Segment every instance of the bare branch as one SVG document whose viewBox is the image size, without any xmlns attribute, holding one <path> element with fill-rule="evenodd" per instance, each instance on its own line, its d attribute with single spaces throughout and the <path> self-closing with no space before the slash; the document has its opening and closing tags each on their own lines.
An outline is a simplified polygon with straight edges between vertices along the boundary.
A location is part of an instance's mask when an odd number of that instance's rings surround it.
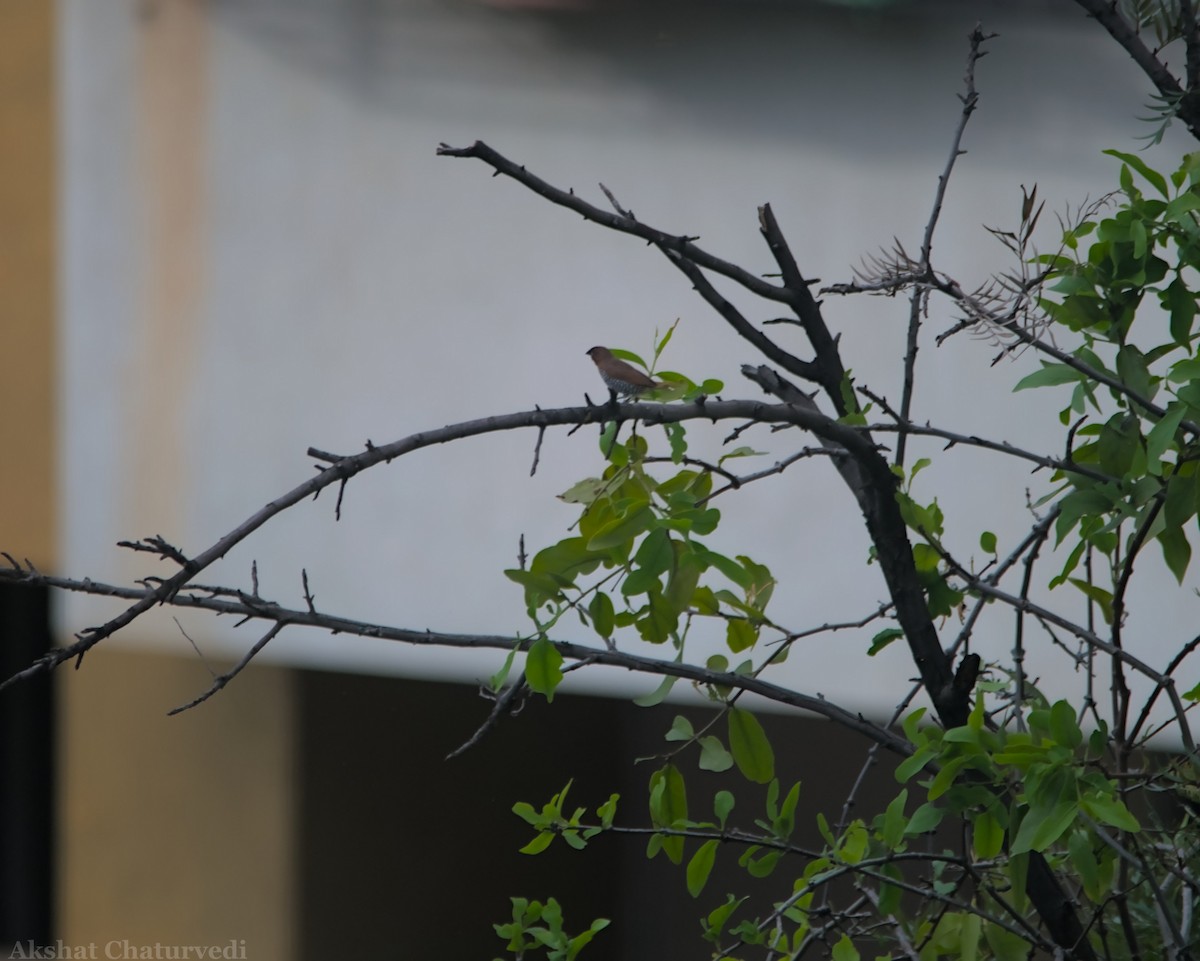
<svg viewBox="0 0 1200 961">
<path fill-rule="evenodd" d="M 1079 6 L 1100 24 L 1109 34 L 1133 59 L 1164 97 L 1179 99 L 1179 115 L 1193 135 L 1200 138 L 1200 111 L 1184 97 L 1186 91 L 1155 52 L 1145 45 L 1135 29 L 1123 16 L 1113 0 L 1076 0 Z M 1192 39 L 1189 44 L 1189 71 L 1192 59 L 1192 45 L 1196 42 Z M 1190 28 L 1193 38 L 1196 30 L 1194 25 Z"/>
<path fill-rule="evenodd" d="M 949 157 L 939 178 L 932 208 L 922 239 L 918 272 L 924 275 L 930 273 L 933 239 L 952 172 L 958 157 L 964 152 L 961 147 L 962 138 L 968 123 L 977 106 L 978 94 L 975 84 L 975 68 L 978 61 L 984 54 L 981 49 L 983 43 L 996 35 L 985 35 L 978 23 L 969 36 L 970 44 L 964 81 L 965 93 L 960 96 L 963 106 L 952 140 Z M 928 298 L 928 288 L 922 284 L 914 287 L 910 299 L 909 321 L 904 362 L 904 372 L 900 412 L 902 422 L 910 421 L 915 383 L 915 368 L 919 345 L 919 333 Z M 902 429 L 898 437 L 894 463 L 902 465 L 905 459 L 907 435 Z"/>
<path fill-rule="evenodd" d="M 287 608 L 243 594 L 237 599 L 180 591 L 163 601 L 169 605 L 274 622 L 275 629 L 263 638 L 216 689 L 241 670 L 284 625 L 309 626 L 336 633 L 400 642 L 421 646 L 507 651 L 528 649 L 534 639 L 500 635 L 459 634 L 408 629 L 300 609 Z M 728 672 L 715 672 L 690 664 L 556 640 L 552 644 L 566 661 L 584 661 L 652 675 L 677 677 L 701 684 L 747 691 L 773 701 L 814 713 L 860 734 L 904 758 L 913 750 L 906 739 L 817 695 L 808 695 L 750 676 Z M 1 569 L 0 583 L 36 584 L 80 593 L 141 600 L 157 596 L 157 591 L 44 575 L 22 569 Z M 216 691 L 212 689 L 194 703 L 199 703 Z"/>
<path fill-rule="evenodd" d="M 78 633 L 75 643 L 51 651 L 26 669 L 0 682 L 0 691 L 18 681 L 52 669 L 70 659 L 79 659 L 99 642 L 132 622 L 156 605 L 170 600 L 183 586 L 277 514 L 333 484 L 344 485 L 352 477 L 366 469 L 429 446 L 473 436 L 514 429 L 598 423 L 606 419 L 637 419 L 649 424 L 675 423 L 693 419 L 716 420 L 733 419 L 799 425 L 843 446 L 861 450 L 870 445 L 854 429 L 838 423 L 816 411 L 785 405 L 770 405 L 752 401 L 710 401 L 667 405 L 645 403 L 537 410 L 493 416 L 419 433 L 379 447 L 369 442 L 361 453 L 340 458 L 312 448 L 309 455 L 328 464 L 317 474 L 263 507 L 188 562 L 176 573 L 111 620 Z"/>
<path fill-rule="evenodd" d="M 692 241 L 699 238 L 671 234 L 644 224 L 626 214 L 612 213 L 585 201 L 574 193 L 553 186 L 502 155 L 480 140 L 467 147 L 457 149 L 441 143 L 436 151 L 439 156 L 479 159 L 501 174 L 509 177 L 553 203 L 575 211 L 588 220 L 617 231 L 633 235 L 735 281 L 749 291 L 766 299 L 788 303 L 791 294 L 785 289 L 762 280 L 759 276 L 705 251 Z"/>
</svg>

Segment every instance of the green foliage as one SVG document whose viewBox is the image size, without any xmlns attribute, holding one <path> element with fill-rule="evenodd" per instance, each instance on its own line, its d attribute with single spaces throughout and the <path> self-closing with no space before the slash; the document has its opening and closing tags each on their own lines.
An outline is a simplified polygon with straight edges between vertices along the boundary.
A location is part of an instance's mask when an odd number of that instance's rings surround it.
<svg viewBox="0 0 1200 961">
<path fill-rule="evenodd" d="M 718 527 L 721 511 L 709 505 L 717 475 L 712 466 L 686 466 L 659 474 L 660 464 L 681 465 L 688 444 L 682 423 L 667 426 L 668 455 L 652 458 L 647 438 L 633 432 L 622 444 L 615 422 L 601 431 L 600 448 L 608 464 L 601 476 L 580 481 L 559 496 L 565 503 L 581 505 L 575 533 L 537 552 L 526 569 L 505 570 L 506 576 L 524 588 L 526 611 L 542 637 L 571 610 L 607 644 L 614 644 L 626 632 L 653 644 L 670 644 L 682 657 L 689 628 L 697 617 L 721 621 L 730 653 L 749 652 L 757 646 L 775 584 L 771 571 L 745 554 L 729 557 L 708 547 L 703 539 Z M 550 699 L 562 675 L 549 646 L 539 639 L 530 649 L 525 670 L 531 688 Z M 658 376 L 689 385 L 685 397 L 722 389 L 718 381 L 704 380 L 698 385 L 682 375 L 660 372 Z M 723 454 L 722 460 L 756 455 L 753 448 L 741 447 Z M 646 703 L 657 703 L 671 688 L 670 677 Z M 672 335 L 674 325 L 656 347 L 656 361 Z M 625 350 L 613 353 L 640 363 L 640 359 Z"/>
<path fill-rule="evenodd" d="M 608 919 L 597 919 L 582 933 L 571 937 L 563 928 L 563 918 L 560 906 L 553 897 L 544 902 L 514 897 L 512 901 L 512 919 L 509 923 L 493 925 L 498 936 L 507 942 L 506 949 L 519 959 L 534 956 L 534 952 L 543 952 L 547 961 L 573 961 L 587 944 L 610 923 Z"/>
<path fill-rule="evenodd" d="M 1017 388 L 1073 385 L 1071 399 L 1059 417 L 1070 429 L 1069 464 L 1057 472 L 1055 541 L 1072 545 L 1053 585 L 1069 583 L 1082 590 L 1110 621 L 1113 590 L 1072 576 L 1088 548 L 1112 560 L 1156 539 L 1169 569 L 1181 583 L 1189 566 L 1200 492 L 1196 482 L 1197 422 L 1200 418 L 1200 365 L 1196 358 L 1197 270 L 1200 266 L 1200 192 L 1195 155 L 1191 155 L 1167 178 L 1134 154 L 1106 151 L 1121 161 L 1121 199 L 1109 216 L 1084 219 L 1067 232 L 1063 252 L 1037 258 L 1049 272 L 1049 292 L 1038 301 L 1052 323 L 1077 336 L 1077 344 L 1061 361 L 1047 362 L 1019 382 Z M 1167 317 L 1166 331 L 1154 325 L 1158 317 Z M 1150 185 L 1151 195 L 1144 194 L 1139 182 Z"/>
<path fill-rule="evenodd" d="M 694 624 L 718 624 L 724 650 L 704 658 L 711 678 L 697 686 L 711 701 L 705 720 L 674 715 L 647 783 L 647 827 L 617 824 L 615 794 L 590 817 L 585 808 L 565 810 L 566 788 L 539 809 L 523 802 L 513 808 L 535 831 L 522 851 L 538 854 L 559 838 L 580 849 L 601 834 L 629 830 L 648 836 L 647 857 L 666 855 L 692 898 L 704 899 L 717 864 L 736 864 L 750 880 L 779 886 L 771 910 L 755 913 L 751 899 L 735 892 L 706 903 L 699 925 L 716 958 L 796 956 L 819 941 L 825 954 L 841 961 L 859 958 L 863 943 L 827 923 L 829 891 L 848 879 L 906 948 L 882 936 L 889 956 L 1017 961 L 1049 946 L 1027 888 L 1032 863 L 1056 872 L 1081 916 L 1090 918 L 1089 943 L 1098 946 L 1106 924 L 1161 944 L 1164 905 L 1188 900 L 1186 873 L 1200 868 L 1192 809 L 1200 809 L 1200 779 L 1188 764 L 1172 769 L 1173 795 L 1187 810 L 1171 831 L 1134 796 L 1158 774 L 1118 777 L 1131 756 L 1094 707 L 1045 698 L 1021 671 L 995 668 L 978 679 L 966 724 L 948 729 L 927 722 L 925 707 L 908 712 L 901 725 L 909 753 L 894 768 L 899 791 L 883 809 L 863 818 L 816 814 L 817 848 L 797 844 L 800 783 L 784 791 L 776 775 L 776 751 L 756 716 L 738 703 L 733 677 L 757 674 L 787 651 L 756 660 L 764 631 L 780 631 L 766 613 L 777 582 L 769 569 L 745 554 L 716 552 L 707 541 L 722 520 L 712 501 L 723 472 L 690 456 L 685 428 L 673 424 L 660 447 L 632 430 L 622 442 L 617 424 L 601 432 L 602 475 L 574 484 L 560 499 L 581 509 L 571 535 L 537 553 L 527 569 L 506 572 L 522 588 L 537 638 L 528 648 L 525 671 L 530 688 L 550 699 L 562 678 L 562 658 L 546 634 L 569 610 L 610 649 L 631 637 L 666 647 L 682 662 Z M 1018 379 L 1014 389 L 1069 390 L 1060 418 L 1067 437 L 1048 492 L 1035 506 L 1053 510 L 1041 528 L 1062 563 L 1048 586 L 1082 596 L 1096 630 L 1119 628 L 1130 567 L 1143 546 L 1157 541 L 1168 570 L 1182 583 L 1189 567 L 1200 502 L 1200 309 L 1200 155 L 1191 155 L 1170 175 L 1159 174 L 1139 156 L 1109 151 L 1120 163 L 1118 199 L 1066 227 L 1060 252 L 1033 258 L 1043 274 L 1036 305 L 1055 351 Z M 949 619 L 989 596 L 946 548 L 948 521 L 936 497 L 917 496 L 914 482 L 932 461 L 921 457 L 907 470 L 894 466 L 896 506 L 909 532 L 912 564 L 932 618 Z M 1005 561 L 996 532 L 984 529 L 971 565 L 1013 565 L 1027 546 Z M 864 426 L 866 416 L 848 372 L 841 385 L 842 425 Z M 1021 233 L 1003 235 L 1021 253 L 1041 210 L 1032 191 L 1024 196 Z M 1166 850 L 1180 865 L 1161 889 L 1143 853 Z M 906 634 L 894 624 L 874 629 L 867 655 L 874 656 Z M 653 706 L 668 697 L 676 678 L 670 676 L 636 702 Z M 713 385 L 665 373 L 693 396 Z M 741 446 L 722 455 L 715 466 L 759 452 Z M 1200 683 L 1182 697 L 1200 701 Z M 655 350 L 655 364 L 674 327 Z"/>
</svg>

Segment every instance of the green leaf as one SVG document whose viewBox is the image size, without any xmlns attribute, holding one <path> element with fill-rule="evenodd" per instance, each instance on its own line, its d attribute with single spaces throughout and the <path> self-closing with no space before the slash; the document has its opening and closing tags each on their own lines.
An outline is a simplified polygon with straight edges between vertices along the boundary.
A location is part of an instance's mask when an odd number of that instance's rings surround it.
<svg viewBox="0 0 1200 961">
<path fill-rule="evenodd" d="M 559 578 L 564 585 L 572 583 L 576 576 L 593 572 L 607 558 L 607 554 L 589 549 L 585 539 L 581 537 L 573 537 L 564 539 L 539 551 L 534 557 L 530 565 L 530 571 L 534 574 L 546 574 Z"/>
<path fill-rule="evenodd" d="M 1049 807 L 1031 806 L 1022 821 L 1011 849 L 1011 854 L 1019 854 L 1029 851 L 1043 851 L 1060 838 L 1075 820 L 1078 814 L 1079 803 L 1074 797 L 1060 797 L 1058 801 Z"/>
<path fill-rule="evenodd" d="M 1027 961 L 1031 950 L 1030 944 L 1023 938 L 1001 926 L 989 921 L 984 924 L 983 929 L 984 939 L 994 954 L 996 961 Z"/>
<path fill-rule="evenodd" d="M 1135 833 L 1140 831 L 1140 824 L 1123 802 L 1114 797 L 1095 794 L 1083 797 L 1081 805 L 1086 812 L 1094 818 L 1121 830 Z"/>
<path fill-rule="evenodd" d="M 984 811 L 972 822 L 972 835 L 975 854 L 977 858 L 986 860 L 996 857 L 1000 852 L 1003 846 L 1004 836 L 1004 830 L 997 818 L 988 811 Z"/>
<path fill-rule="evenodd" d="M 729 815 L 732 811 L 735 805 L 735 799 L 733 794 L 727 790 L 719 790 L 714 797 L 714 812 L 722 828 L 723 828 Z"/>
<path fill-rule="evenodd" d="M 612 348 L 611 352 L 616 357 L 634 364 L 644 369 L 648 369 L 646 362 L 637 354 L 628 350 L 617 348 Z"/>
<path fill-rule="evenodd" d="M 746 619 L 740 618 L 731 618 L 727 621 L 726 632 L 726 642 L 732 653 L 739 653 L 754 646 L 758 638 L 758 628 Z"/>
<path fill-rule="evenodd" d="M 766 452 L 756 450 L 747 446 L 740 446 L 721 456 L 718 461 L 719 465 L 724 464 L 725 461 L 736 458 L 755 456 L 765 456 Z"/>
<path fill-rule="evenodd" d="M 654 356 L 656 362 L 670 342 L 675 331 L 681 319 L 677 317 L 663 336 L 656 344 L 654 350 Z"/>
<path fill-rule="evenodd" d="M 695 898 L 701 894 L 706 884 L 715 862 L 715 855 L 718 844 L 718 839 L 709 839 L 702 844 L 689 861 L 686 870 L 686 882 L 689 893 Z"/>
<path fill-rule="evenodd" d="M 1071 577 L 1069 581 L 1084 593 L 1087 597 L 1098 605 L 1106 624 L 1112 624 L 1112 614 L 1113 596 L 1110 592 L 1098 586 L 1079 578 Z"/>
<path fill-rule="evenodd" d="M 1169 199 L 1166 177 L 1151 168 L 1137 155 L 1123 152 L 1112 149 L 1105 149 L 1103 153 L 1116 158 L 1135 170 L 1161 194 L 1164 198 Z"/>
<path fill-rule="evenodd" d="M 650 813 L 653 824 L 657 827 L 672 827 L 675 823 L 687 820 L 687 800 L 683 777 L 674 764 L 668 764 L 652 774 L 650 782 Z M 674 864 L 679 865 L 682 861 L 684 838 L 680 836 L 662 837 L 661 844 L 662 849 Z"/>
<path fill-rule="evenodd" d="M 1103 427 L 1098 442 L 1099 462 L 1102 470 L 1111 476 L 1122 477 L 1130 470 L 1140 442 L 1140 434 L 1137 416 L 1126 413 L 1116 413 Z"/>
<path fill-rule="evenodd" d="M 1196 296 L 1188 288 L 1181 277 L 1176 277 L 1160 296 L 1164 306 L 1169 312 L 1170 319 L 1169 328 L 1173 341 L 1186 348 L 1190 345 L 1194 319 L 1197 311 Z"/>
<path fill-rule="evenodd" d="M 638 536 L 650 528 L 654 521 L 654 515 L 648 506 L 642 506 L 628 515 L 617 518 L 598 530 L 586 544 L 590 551 L 603 551 L 610 548 L 629 544 Z"/>
<path fill-rule="evenodd" d="M 927 802 L 918 807 L 910 819 L 904 833 L 909 836 L 920 835 L 933 830 L 939 825 L 946 814 L 946 810 L 931 802 Z"/>
<path fill-rule="evenodd" d="M 1200 501 L 1200 472 L 1192 465 L 1183 463 L 1171 476 L 1168 482 L 1163 510 L 1164 523 L 1168 527 L 1181 527 L 1196 514 Z"/>
<path fill-rule="evenodd" d="M 926 744 L 916 750 L 913 754 L 898 765 L 895 771 L 895 778 L 900 783 L 905 783 L 913 776 L 923 770 L 927 764 L 937 756 L 938 751 L 936 746 Z"/>
<path fill-rule="evenodd" d="M 634 556 L 634 563 L 641 569 L 653 574 L 658 575 L 670 569 L 674 558 L 674 553 L 671 539 L 667 530 L 663 528 L 655 528 L 645 537 Z"/>
<path fill-rule="evenodd" d="M 744 865 L 751 876 L 759 879 L 768 877 L 774 870 L 783 853 L 780 849 L 774 849 L 768 851 L 756 858 L 746 858 Z"/>
<path fill-rule="evenodd" d="M 614 629 L 614 608 L 610 597 L 603 591 L 597 590 L 590 603 L 588 610 L 592 620 L 592 625 L 597 634 L 605 639 L 611 637 Z"/>
<path fill-rule="evenodd" d="M 661 592 L 661 586 L 660 575 L 654 573 L 643 568 L 637 568 L 624 578 L 621 584 L 621 592 L 626 598 L 657 591 Z"/>
<path fill-rule="evenodd" d="M 1187 383 L 1200 378 L 1200 358 L 1189 357 L 1172 364 L 1168 374 L 1168 380 L 1174 383 Z"/>
<path fill-rule="evenodd" d="M 694 729 L 692 724 L 689 719 L 681 715 L 677 715 L 674 719 L 671 727 L 665 736 L 665 740 L 670 741 L 690 741 L 694 736 Z"/>
<path fill-rule="evenodd" d="M 1068 839 L 1068 852 L 1071 862 L 1079 876 L 1085 891 L 1093 900 L 1098 900 L 1102 895 L 1099 889 L 1099 866 L 1088 834 L 1083 831 L 1074 831 Z"/>
<path fill-rule="evenodd" d="M 1050 386 L 1079 382 L 1084 379 L 1084 375 L 1071 367 L 1061 364 L 1042 362 L 1042 368 L 1028 375 L 1020 380 L 1013 389 L 1014 392 L 1037 387 Z"/>
<path fill-rule="evenodd" d="M 557 497 L 567 503 L 590 505 L 606 491 L 608 483 L 600 478 L 587 478 L 578 482 Z"/>
<path fill-rule="evenodd" d="M 489 690 L 493 693 L 499 693 L 502 689 L 510 673 L 518 649 L 515 645 L 509 652 L 500 670 L 489 677 Z"/>
<path fill-rule="evenodd" d="M 990 531 L 983 531 L 980 536 L 980 547 L 985 553 L 992 554 L 996 554 L 997 540 L 996 535 Z"/>
<path fill-rule="evenodd" d="M 1083 735 L 1076 718 L 1075 708 L 1065 700 L 1059 700 L 1052 705 L 1050 712 L 1050 732 L 1053 739 L 1058 743 L 1073 750 L 1082 743 Z"/>
<path fill-rule="evenodd" d="M 707 917 L 707 926 L 704 936 L 706 940 L 715 942 L 719 939 L 725 925 L 734 912 L 746 898 L 737 899 L 732 895 L 727 895 L 727 901 L 709 913 Z"/>
<path fill-rule="evenodd" d="M 564 961 L 574 961 L 583 947 L 587 945 L 599 931 L 603 930 L 611 922 L 607 919 L 599 918 L 593 921 L 589 929 L 569 940 L 568 949 Z"/>
<path fill-rule="evenodd" d="M 1169 405 L 1165 414 L 1151 429 L 1146 438 L 1146 446 L 1148 466 L 1155 475 L 1161 473 L 1159 462 L 1165 452 L 1173 446 L 1176 433 L 1186 411 L 1186 406 L 1180 403 L 1174 402 Z"/>
<path fill-rule="evenodd" d="M 700 769 L 719 773 L 727 770 L 733 766 L 734 762 L 732 756 L 719 739 L 711 735 L 701 737 L 699 742 L 701 746 L 701 754 L 698 765 Z"/>
<path fill-rule="evenodd" d="M 672 674 L 664 677 L 657 688 L 651 692 L 634 698 L 633 703 L 641 707 L 653 707 L 665 700 L 678 678 Z"/>
<path fill-rule="evenodd" d="M 696 553 L 691 550 L 687 542 L 681 541 L 672 541 L 674 548 L 674 563 L 671 569 L 664 595 L 666 601 L 677 613 L 682 613 L 693 604 L 700 576 L 703 572 L 703 565 Z"/>
<path fill-rule="evenodd" d="M 1170 527 L 1163 530 L 1157 538 L 1162 549 L 1165 562 L 1177 580 L 1181 585 L 1188 568 L 1192 551 L 1187 535 L 1181 527 Z"/>
<path fill-rule="evenodd" d="M 532 805 L 527 802 L 516 802 L 512 808 L 512 812 L 532 826 L 536 826 L 544 820 L 542 815 Z"/>
<path fill-rule="evenodd" d="M 748 588 L 752 582 L 752 577 L 742 566 L 735 561 L 725 556 L 697 545 L 701 560 L 708 566 L 716 568 L 724 576 L 743 589 Z"/>
<path fill-rule="evenodd" d="M 1146 361 L 1140 350 L 1132 344 L 1126 344 L 1120 348 L 1116 358 L 1116 365 L 1118 374 L 1122 382 L 1141 397 L 1152 399 L 1155 392 L 1147 367 Z"/>
<path fill-rule="evenodd" d="M 891 850 L 896 850 L 902 843 L 908 820 L 904 812 L 908 797 L 908 792 L 906 787 L 888 804 L 883 817 L 880 832 L 883 843 Z"/>
<path fill-rule="evenodd" d="M 562 597 L 562 589 L 573 585 L 563 577 L 517 569 L 505 569 L 504 573 L 506 577 L 524 587 L 527 608 L 532 613 L 544 603 L 555 601 Z"/>
<path fill-rule="evenodd" d="M 728 728 L 730 747 L 734 760 L 740 772 L 751 782 L 767 784 L 774 776 L 774 754 L 761 725 L 755 716 L 746 710 L 734 707 L 728 711 Z"/>
<path fill-rule="evenodd" d="M 837 853 L 843 861 L 852 864 L 856 864 L 861 861 L 867 851 L 869 836 L 861 820 L 855 820 L 848 826 Z"/>
<path fill-rule="evenodd" d="M 678 625 L 679 611 L 672 608 L 664 598 L 659 588 L 656 586 L 649 592 L 647 609 L 640 613 L 635 625 L 642 639 L 656 644 L 666 642 Z"/>
<path fill-rule="evenodd" d="M 663 424 L 671 450 L 671 461 L 677 464 L 682 463 L 688 447 L 686 436 L 686 428 L 681 422 Z"/>
<path fill-rule="evenodd" d="M 868 651 L 868 656 L 874 656 L 883 650 L 895 640 L 904 636 L 904 631 L 897 627 L 890 627 L 882 630 L 875 634 Z"/>
<path fill-rule="evenodd" d="M 621 796 L 617 793 L 612 793 L 608 800 L 598 807 L 596 811 L 597 816 L 601 819 L 601 823 L 604 828 L 610 828 L 614 822 L 618 802 Z"/>
<path fill-rule="evenodd" d="M 843 934 L 839 940 L 833 947 L 831 954 L 832 961 L 860 961 L 860 954 L 848 934 Z"/>
<path fill-rule="evenodd" d="M 551 831 L 542 831 L 532 840 L 520 849 L 519 853 L 531 855 L 535 855 L 547 849 L 555 837 L 555 833 Z"/>
<path fill-rule="evenodd" d="M 547 639 L 539 638 L 530 648 L 527 655 L 525 673 L 527 682 L 532 690 L 545 696 L 548 702 L 553 700 L 555 690 L 563 678 L 561 667 L 563 659 L 556 647 Z"/>
</svg>

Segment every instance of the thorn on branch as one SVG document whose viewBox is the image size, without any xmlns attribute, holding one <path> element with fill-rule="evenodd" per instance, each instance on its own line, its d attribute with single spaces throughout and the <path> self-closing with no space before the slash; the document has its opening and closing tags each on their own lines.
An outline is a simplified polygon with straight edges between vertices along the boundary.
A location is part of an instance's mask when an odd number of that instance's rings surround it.
<svg viewBox="0 0 1200 961">
<path fill-rule="evenodd" d="M 303 596 L 309 613 L 316 615 L 315 604 L 315 596 L 311 593 L 306 569 L 302 568 L 302 574 Z"/>
</svg>

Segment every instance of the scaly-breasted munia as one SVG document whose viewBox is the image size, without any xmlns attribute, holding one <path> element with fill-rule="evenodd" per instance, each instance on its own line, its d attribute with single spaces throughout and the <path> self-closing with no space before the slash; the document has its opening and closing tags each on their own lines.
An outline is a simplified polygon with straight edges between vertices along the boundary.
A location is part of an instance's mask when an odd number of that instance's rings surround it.
<svg viewBox="0 0 1200 961">
<path fill-rule="evenodd" d="M 619 396 L 636 396 L 648 390 L 660 388 L 665 385 L 651 378 L 628 363 L 615 357 L 609 349 L 597 345 L 586 352 L 595 364 L 605 384 L 611 392 Z"/>
</svg>

